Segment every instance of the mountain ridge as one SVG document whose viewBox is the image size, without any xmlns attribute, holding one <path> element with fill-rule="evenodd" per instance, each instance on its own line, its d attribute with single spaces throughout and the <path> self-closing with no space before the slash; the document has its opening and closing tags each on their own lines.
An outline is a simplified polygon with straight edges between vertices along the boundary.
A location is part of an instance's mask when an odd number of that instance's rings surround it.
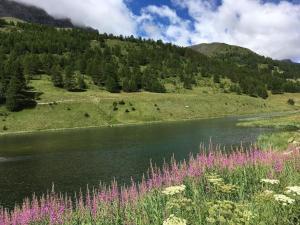
<svg viewBox="0 0 300 225">
<path fill-rule="evenodd" d="M 190 46 L 192 47 L 189 47 L 201 53 L 210 57 L 216 56 L 217 55 L 221 53 L 231 52 L 235 51 L 239 51 L 240 53 L 247 54 L 253 54 L 260 55 L 257 53 L 247 48 L 236 45 L 231 45 L 226 43 L 218 42 L 214 42 L 210 43 L 204 43 Z"/>
<path fill-rule="evenodd" d="M 262 58 L 269 58 L 275 61 L 278 61 L 286 63 L 297 64 L 299 65 L 299 63 L 287 58 L 288 59 L 277 60 L 279 59 L 274 59 L 271 57 L 266 57 L 248 48 L 237 45 L 232 45 L 227 43 L 221 42 L 212 42 L 210 43 L 203 43 L 190 46 L 190 48 L 195 50 L 209 57 L 216 57 L 221 55 L 225 55 L 228 56 L 228 53 L 232 54 L 236 54 L 238 53 L 245 56 L 254 55 L 258 56 Z"/>
<path fill-rule="evenodd" d="M 68 28 L 74 27 L 74 26 L 69 18 L 61 19 L 57 19 L 50 15 L 44 10 L 35 6 L 19 3 L 15 1 L 11 0 L 0 0 L 0 18 L 7 17 L 11 17 L 15 18 L 20 19 L 27 22 L 36 23 L 40 24 L 53 26 L 57 27 Z"/>
</svg>

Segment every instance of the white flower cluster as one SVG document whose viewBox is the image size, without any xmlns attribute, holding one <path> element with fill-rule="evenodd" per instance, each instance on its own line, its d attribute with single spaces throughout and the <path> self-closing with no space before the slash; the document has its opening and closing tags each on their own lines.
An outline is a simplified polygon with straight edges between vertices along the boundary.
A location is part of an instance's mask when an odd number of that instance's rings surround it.
<svg viewBox="0 0 300 225">
<path fill-rule="evenodd" d="M 188 222 L 184 219 L 177 217 L 176 216 L 172 214 L 172 215 L 163 222 L 163 225 L 186 225 L 187 223 Z"/>
<path fill-rule="evenodd" d="M 296 195 L 294 196 L 299 195 L 300 197 L 300 186 L 289 186 L 288 188 L 287 186 L 287 189 L 286 193 Z"/>
<path fill-rule="evenodd" d="M 182 193 L 185 189 L 186 187 L 185 185 L 181 185 L 179 186 L 173 186 L 165 188 L 166 189 L 161 192 L 166 195 L 172 196 L 176 194 Z"/>
<path fill-rule="evenodd" d="M 283 205 L 292 204 L 296 201 L 295 200 L 285 195 L 281 194 L 275 194 L 274 196 L 275 200 L 282 203 Z"/>
<path fill-rule="evenodd" d="M 279 180 L 271 179 L 261 179 L 262 184 L 263 183 L 274 184 L 279 184 L 280 181 Z"/>
</svg>

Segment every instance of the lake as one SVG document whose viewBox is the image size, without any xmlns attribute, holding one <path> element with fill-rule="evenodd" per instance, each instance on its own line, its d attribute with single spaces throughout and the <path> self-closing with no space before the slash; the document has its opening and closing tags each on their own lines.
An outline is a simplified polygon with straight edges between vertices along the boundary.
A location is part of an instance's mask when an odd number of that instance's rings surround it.
<svg viewBox="0 0 300 225">
<path fill-rule="evenodd" d="M 78 192 L 81 187 L 84 191 L 88 183 L 89 187 L 96 186 L 101 182 L 108 183 L 115 178 L 119 184 L 128 183 L 131 177 L 139 180 L 149 167 L 150 160 L 158 166 L 162 165 L 164 158 L 167 162 L 174 154 L 176 159 L 181 160 L 187 158 L 190 153 L 198 153 L 201 142 L 207 145 L 211 139 L 213 143 L 220 144 L 227 147 L 243 144 L 248 145 L 254 142 L 261 133 L 268 132 L 269 129 L 237 127 L 236 123 L 239 117 L 229 117 L 224 118 L 168 123 L 121 127 L 73 130 L 52 132 L 44 132 L 29 134 L 0 137 L 0 205 L 7 207 L 13 207 L 16 202 L 20 202 L 23 198 L 32 196 L 33 192 L 40 195 L 50 189 L 54 183 L 56 192 L 71 193 Z"/>
</svg>

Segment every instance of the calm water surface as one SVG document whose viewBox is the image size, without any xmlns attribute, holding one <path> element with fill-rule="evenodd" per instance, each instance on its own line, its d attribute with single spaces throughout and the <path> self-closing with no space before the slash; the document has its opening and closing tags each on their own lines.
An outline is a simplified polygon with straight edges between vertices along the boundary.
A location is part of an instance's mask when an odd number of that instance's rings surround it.
<svg viewBox="0 0 300 225">
<path fill-rule="evenodd" d="M 100 181 L 108 183 L 114 178 L 120 183 L 127 183 L 131 177 L 138 180 L 143 173 L 147 172 L 150 160 L 158 165 L 162 164 L 164 159 L 169 160 L 174 153 L 176 159 L 181 160 L 188 157 L 190 152 L 198 153 L 200 143 L 208 144 L 210 139 L 214 142 L 228 147 L 242 143 L 249 144 L 255 141 L 258 135 L 269 130 L 261 128 L 250 128 L 236 127 L 237 118 L 227 118 L 171 123 L 125 127 L 103 128 L 41 133 L 0 137 L 0 205 L 11 207 L 17 202 L 35 193 L 39 195 L 49 190 L 54 182 L 56 191 L 73 193 L 81 188 L 85 189 L 86 185 L 97 186 Z"/>
</svg>

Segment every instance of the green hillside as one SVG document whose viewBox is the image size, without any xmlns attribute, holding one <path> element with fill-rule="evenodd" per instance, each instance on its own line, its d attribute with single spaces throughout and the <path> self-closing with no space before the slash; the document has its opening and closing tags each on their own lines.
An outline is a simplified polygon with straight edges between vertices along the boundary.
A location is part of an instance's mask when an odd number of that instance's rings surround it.
<svg viewBox="0 0 300 225">
<path fill-rule="evenodd" d="M 248 56 L 253 55 L 259 56 L 259 55 L 252 51 L 246 48 L 241 47 L 232 45 L 230 45 L 223 43 L 204 43 L 202 44 L 191 46 L 191 48 L 201 53 L 210 57 L 215 57 L 221 55 L 234 55 L 232 54 Z"/>
<path fill-rule="evenodd" d="M 0 125 L 4 133 L 17 131 L 38 130 L 108 125 L 203 118 L 226 115 L 291 110 L 297 109 L 299 100 L 300 84 L 296 79 L 300 76 L 299 64 L 274 61 L 245 50 L 237 51 L 240 47 L 229 47 L 231 54 L 240 56 L 233 58 L 218 46 L 215 51 L 225 52 L 225 59 L 218 55 L 209 57 L 190 48 L 184 48 L 169 44 L 165 44 L 161 41 L 146 40 L 139 38 L 101 34 L 93 30 L 76 28 L 64 29 L 36 24 L 0 21 L 0 107 L 2 118 Z M 293 99 L 297 105 L 287 105 L 288 99 Z"/>
<path fill-rule="evenodd" d="M 274 60 L 270 58 L 262 56 L 254 52 L 249 49 L 238 46 L 231 45 L 223 43 L 205 43 L 197 45 L 191 46 L 191 48 L 198 52 L 218 61 L 222 61 L 224 63 L 231 63 L 236 65 L 240 67 L 247 68 L 253 70 L 258 70 L 258 73 L 270 72 L 271 74 L 280 78 L 285 78 L 293 80 L 296 80 L 300 78 L 299 71 L 300 73 L 300 64 L 294 63 L 290 60 Z"/>
<path fill-rule="evenodd" d="M 230 45 L 222 43 L 213 43 L 209 44 L 203 44 L 192 46 L 191 48 L 198 52 L 207 56 L 217 64 L 223 65 L 223 73 L 233 81 L 239 83 L 240 86 L 244 93 L 251 95 L 255 92 L 252 85 L 256 85 L 260 86 L 260 91 L 263 91 L 263 85 L 274 94 L 280 94 L 284 92 L 299 92 L 300 65 L 289 60 L 274 60 L 270 58 L 262 56 L 248 49 L 237 46 Z"/>
<path fill-rule="evenodd" d="M 268 99 L 255 98 L 244 95 L 238 95 L 234 93 L 224 93 L 224 90 L 210 78 L 203 78 L 193 90 L 185 90 L 182 85 L 177 86 L 170 83 L 165 83 L 167 93 L 153 93 L 149 92 L 127 93 L 110 93 L 94 85 L 91 79 L 86 78 L 89 88 L 84 92 L 72 92 L 59 88 L 53 87 L 51 80 L 47 75 L 43 75 L 41 79 L 31 81 L 30 84 L 37 92 L 42 93 L 39 97 L 38 104 L 35 108 L 22 110 L 14 113 L 8 112 L 4 106 L 0 107 L 0 134 L 5 134 L 13 132 L 30 131 L 85 127 L 92 127 L 159 122 L 163 122 L 191 119 L 197 119 L 213 117 L 280 111 L 288 111 L 300 109 L 300 94 L 271 95 Z M 294 106 L 287 104 L 287 100 L 292 98 L 298 103 Z M 222 80 L 223 83 L 227 82 Z"/>
</svg>

